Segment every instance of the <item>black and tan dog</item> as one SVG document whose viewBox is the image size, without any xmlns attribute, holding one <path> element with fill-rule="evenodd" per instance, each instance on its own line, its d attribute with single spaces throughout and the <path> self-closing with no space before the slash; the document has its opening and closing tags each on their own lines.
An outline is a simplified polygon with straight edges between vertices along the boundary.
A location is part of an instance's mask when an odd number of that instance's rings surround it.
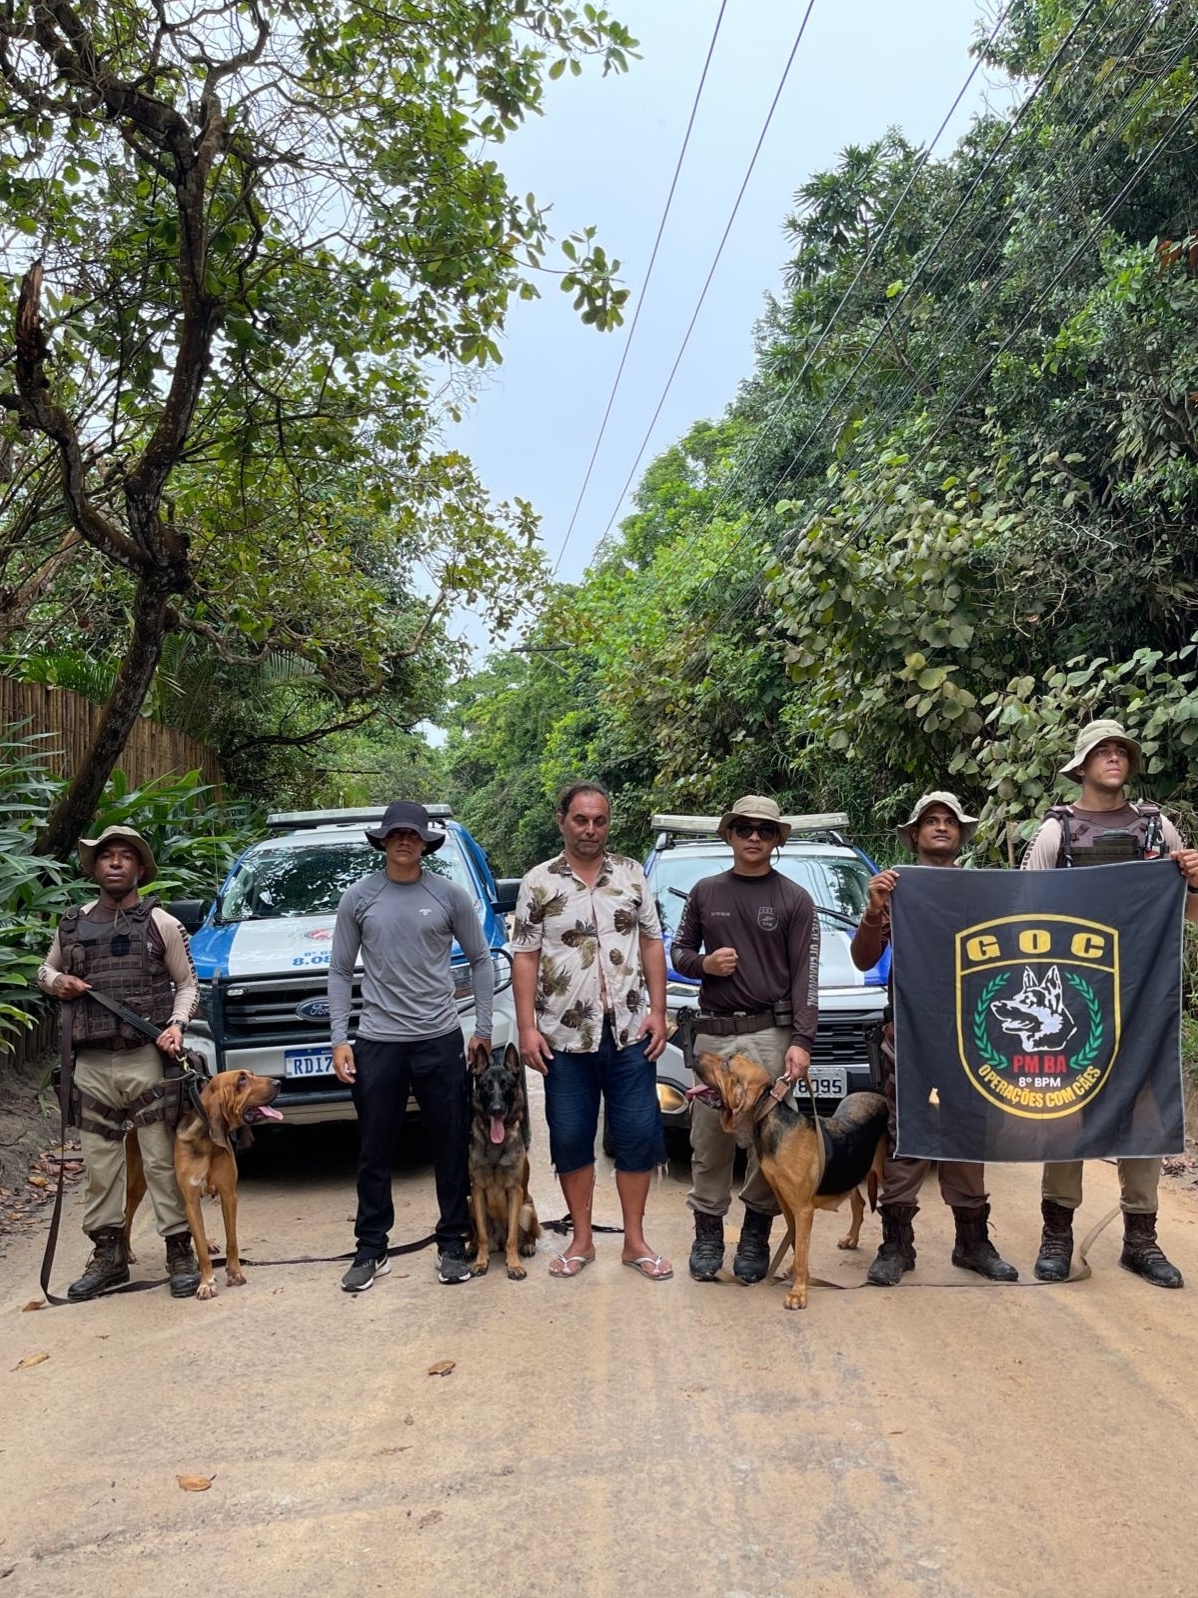
<svg viewBox="0 0 1198 1598">
<path fill-rule="evenodd" d="M 866 1184 L 871 1209 L 876 1208 L 878 1188 L 887 1151 L 887 1105 L 882 1095 L 866 1092 L 847 1095 L 830 1118 L 821 1117 L 819 1125 L 789 1102 L 789 1095 L 756 1060 L 737 1054 L 727 1059 L 701 1052 L 695 1060 L 695 1076 L 719 1097 L 723 1128 L 755 1147 L 761 1172 L 776 1196 L 787 1225 L 787 1235 L 774 1261 L 775 1268 L 790 1244 L 794 1247 L 791 1287 L 784 1302 L 787 1310 L 806 1307 L 811 1226 L 815 1209 L 836 1210 L 848 1196 L 852 1217 L 848 1233 L 837 1242 L 840 1249 L 856 1249 L 864 1213 L 861 1183 Z"/>
<path fill-rule="evenodd" d="M 529 1190 L 530 1167 L 528 1156 L 531 1128 L 524 1069 L 517 1050 L 509 1044 L 502 1055 L 493 1056 L 484 1046 L 476 1049 L 471 1057 L 472 1085 L 472 1117 L 469 1166 L 475 1256 L 471 1269 L 476 1276 L 487 1272 L 491 1248 L 504 1250 L 508 1279 L 521 1281 L 528 1275 L 519 1258 L 533 1256 L 541 1229 Z"/>
</svg>

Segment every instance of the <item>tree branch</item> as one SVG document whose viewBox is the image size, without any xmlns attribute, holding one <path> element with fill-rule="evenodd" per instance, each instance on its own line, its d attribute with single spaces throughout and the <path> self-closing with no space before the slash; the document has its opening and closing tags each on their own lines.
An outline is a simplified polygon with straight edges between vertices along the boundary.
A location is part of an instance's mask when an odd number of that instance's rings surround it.
<svg viewBox="0 0 1198 1598">
<path fill-rule="evenodd" d="M 222 752 L 224 759 L 231 759 L 251 748 L 264 747 L 305 747 L 333 734 L 354 729 L 374 717 L 378 712 L 378 707 L 372 707 L 352 718 L 297 735 L 265 735 L 248 740 Z"/>
</svg>

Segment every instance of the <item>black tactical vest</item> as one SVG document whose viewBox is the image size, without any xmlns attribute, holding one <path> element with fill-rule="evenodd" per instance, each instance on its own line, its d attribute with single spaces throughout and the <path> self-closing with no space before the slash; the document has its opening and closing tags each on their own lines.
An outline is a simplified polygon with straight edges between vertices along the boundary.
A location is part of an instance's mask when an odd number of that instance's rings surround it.
<svg viewBox="0 0 1198 1598">
<path fill-rule="evenodd" d="M 77 907 L 63 916 L 58 929 L 64 972 L 78 977 L 162 1029 L 170 1021 L 174 1000 L 173 988 L 165 964 L 162 937 L 151 921 L 152 912 L 158 905 L 157 896 L 150 895 L 131 908 L 119 911 L 115 920 L 101 920 Z M 76 1048 L 102 1044 L 120 1047 L 142 1047 L 146 1037 L 86 995 L 75 1003 L 72 1040 Z"/>
<path fill-rule="evenodd" d="M 1159 857 L 1166 852 L 1159 806 L 1146 802 L 1131 805 L 1137 815 L 1131 826 L 1104 828 L 1074 814 L 1072 805 L 1054 805 L 1047 814 L 1058 821 L 1060 828 L 1060 844 L 1056 863 L 1058 867 L 1076 867 L 1100 865 Z"/>
</svg>

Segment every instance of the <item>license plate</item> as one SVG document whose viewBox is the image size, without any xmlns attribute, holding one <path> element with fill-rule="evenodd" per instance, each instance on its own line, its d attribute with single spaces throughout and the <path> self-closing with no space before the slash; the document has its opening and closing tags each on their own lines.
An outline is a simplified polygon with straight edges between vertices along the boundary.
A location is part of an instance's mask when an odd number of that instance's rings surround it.
<svg viewBox="0 0 1198 1598">
<path fill-rule="evenodd" d="M 292 1078 L 328 1075 L 333 1073 L 332 1053 L 331 1048 L 317 1048 L 313 1049 L 284 1049 L 284 1072 L 286 1077 Z"/>
<path fill-rule="evenodd" d="M 796 1082 L 796 1097 L 811 1096 L 812 1091 L 817 1098 L 843 1098 L 847 1091 L 847 1072 L 845 1068 L 811 1068 L 808 1078 L 809 1086 L 802 1081 Z"/>
</svg>

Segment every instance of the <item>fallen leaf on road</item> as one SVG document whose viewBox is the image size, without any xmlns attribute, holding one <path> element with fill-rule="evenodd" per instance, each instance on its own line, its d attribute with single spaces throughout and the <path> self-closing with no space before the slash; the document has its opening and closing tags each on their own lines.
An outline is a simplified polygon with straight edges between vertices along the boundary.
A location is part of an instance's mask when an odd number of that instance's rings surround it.
<svg viewBox="0 0 1198 1598">
<path fill-rule="evenodd" d="M 447 1376 L 454 1370 L 456 1362 L 452 1360 L 442 1360 L 435 1363 L 428 1368 L 428 1374 L 438 1376 Z"/>
<path fill-rule="evenodd" d="M 27 1180 L 31 1185 L 41 1188 L 47 1187 L 47 1178 L 40 1174 L 30 1174 Z"/>
<path fill-rule="evenodd" d="M 208 1490 L 215 1479 L 215 1475 L 210 1477 L 195 1475 L 177 1475 L 177 1481 L 180 1488 L 185 1491 L 192 1492 L 202 1492 Z"/>
<path fill-rule="evenodd" d="M 904 1434 L 902 1429 L 887 1431 L 887 1436 L 896 1436 Z"/>
<path fill-rule="evenodd" d="M 41 1300 L 37 1300 L 28 1302 L 22 1306 L 22 1312 L 29 1312 L 41 1310 L 45 1307 L 45 1301 Z"/>
<path fill-rule="evenodd" d="M 49 1352 L 43 1351 L 27 1356 L 20 1360 L 13 1369 L 17 1371 L 34 1366 L 46 1361 L 50 1358 Z"/>
</svg>

